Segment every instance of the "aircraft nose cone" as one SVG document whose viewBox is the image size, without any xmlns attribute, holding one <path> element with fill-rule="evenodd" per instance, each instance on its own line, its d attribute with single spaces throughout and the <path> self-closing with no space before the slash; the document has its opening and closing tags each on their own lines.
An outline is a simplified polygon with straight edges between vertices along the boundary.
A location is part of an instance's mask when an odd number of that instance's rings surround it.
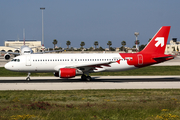
<svg viewBox="0 0 180 120">
<path fill-rule="evenodd" d="M 10 70 L 10 66 L 9 63 L 6 63 L 4 67 L 6 68 L 4 69 Z"/>
<path fill-rule="evenodd" d="M 8 65 L 6 64 L 8 64 L 7 62 L 4 66 L 4 67 L 6 70 Z"/>
</svg>

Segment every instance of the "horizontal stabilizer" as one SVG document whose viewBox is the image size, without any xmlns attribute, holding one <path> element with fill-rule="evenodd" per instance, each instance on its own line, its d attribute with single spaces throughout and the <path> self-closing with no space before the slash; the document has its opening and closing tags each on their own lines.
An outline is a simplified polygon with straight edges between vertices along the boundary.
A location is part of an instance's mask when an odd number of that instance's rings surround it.
<svg viewBox="0 0 180 120">
<path fill-rule="evenodd" d="M 173 58 L 176 56 L 172 55 L 158 55 L 156 56 L 157 55 L 153 56 L 153 59 L 160 59 Z"/>
</svg>

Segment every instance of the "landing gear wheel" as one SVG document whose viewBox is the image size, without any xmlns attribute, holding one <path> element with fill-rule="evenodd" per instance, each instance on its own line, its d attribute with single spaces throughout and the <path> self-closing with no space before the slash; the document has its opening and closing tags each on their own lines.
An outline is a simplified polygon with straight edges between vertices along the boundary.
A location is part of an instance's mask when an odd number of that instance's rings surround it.
<svg viewBox="0 0 180 120">
<path fill-rule="evenodd" d="M 81 80 L 86 80 L 86 75 L 83 74 L 81 77 Z"/>
<path fill-rule="evenodd" d="M 30 77 L 28 77 L 27 76 L 26 81 L 30 81 Z"/>
<path fill-rule="evenodd" d="M 87 76 L 86 79 L 87 81 L 91 81 L 93 79 L 89 76 Z"/>
<path fill-rule="evenodd" d="M 26 79 L 28 81 L 30 81 L 30 74 L 32 73 L 28 73 L 28 75 Z"/>
</svg>

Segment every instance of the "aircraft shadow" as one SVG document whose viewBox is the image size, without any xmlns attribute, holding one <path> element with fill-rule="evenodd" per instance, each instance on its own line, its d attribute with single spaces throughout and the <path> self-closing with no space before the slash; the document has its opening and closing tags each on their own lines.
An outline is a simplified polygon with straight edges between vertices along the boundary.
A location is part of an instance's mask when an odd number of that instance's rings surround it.
<svg viewBox="0 0 180 120">
<path fill-rule="evenodd" d="M 129 82 L 175 82 L 180 81 L 180 79 L 178 78 L 172 78 L 174 77 L 170 78 L 132 78 L 134 79 L 130 78 L 121 78 L 113 79 L 115 78 L 111 79 L 99 79 L 99 77 L 92 77 L 92 80 L 90 81 L 84 81 L 80 79 L 31 79 L 30 81 L 22 80 L 0 80 L 0 83 L 75 83 L 80 82 L 78 83 L 83 83 L 88 82 L 86 83 L 101 82 L 113 82 L 111 83 L 116 82 L 120 83 Z"/>
</svg>

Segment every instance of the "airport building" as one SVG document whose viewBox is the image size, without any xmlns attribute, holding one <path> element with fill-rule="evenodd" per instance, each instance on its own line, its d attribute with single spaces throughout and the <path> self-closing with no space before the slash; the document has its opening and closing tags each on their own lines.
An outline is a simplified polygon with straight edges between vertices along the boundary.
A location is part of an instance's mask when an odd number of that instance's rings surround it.
<svg viewBox="0 0 180 120">
<path fill-rule="evenodd" d="M 8 40 L 4 42 L 4 46 L 0 46 L 0 51 L 11 52 L 20 52 L 21 45 L 22 47 L 24 44 L 24 40 Z M 25 45 L 29 47 L 35 52 L 37 52 L 41 50 L 42 46 L 41 45 L 41 41 L 33 40 L 25 40 Z"/>
<path fill-rule="evenodd" d="M 24 41 L 22 40 L 7 40 L 4 42 L 4 46 L 0 46 L 0 51 L 11 52 L 20 52 L 20 47 L 24 45 Z M 170 44 L 168 44 L 166 45 L 165 54 L 176 54 L 180 52 L 180 41 L 177 41 L 177 38 L 172 38 L 172 40 L 170 40 Z M 41 41 L 33 40 L 25 40 L 25 45 L 31 48 L 34 52 L 38 52 L 42 50 Z M 133 51 L 133 49 L 132 47 L 132 50 L 130 49 L 127 50 L 129 51 L 128 52 L 134 52 Z M 120 50 L 116 48 L 116 52 L 117 52 Z M 132 51 L 130 51 L 129 50 L 131 50 Z"/>
<path fill-rule="evenodd" d="M 172 40 L 170 40 L 170 44 L 168 44 L 166 45 L 165 54 L 175 54 L 179 53 L 180 49 L 180 41 L 177 41 L 177 38 L 172 38 Z"/>
</svg>

